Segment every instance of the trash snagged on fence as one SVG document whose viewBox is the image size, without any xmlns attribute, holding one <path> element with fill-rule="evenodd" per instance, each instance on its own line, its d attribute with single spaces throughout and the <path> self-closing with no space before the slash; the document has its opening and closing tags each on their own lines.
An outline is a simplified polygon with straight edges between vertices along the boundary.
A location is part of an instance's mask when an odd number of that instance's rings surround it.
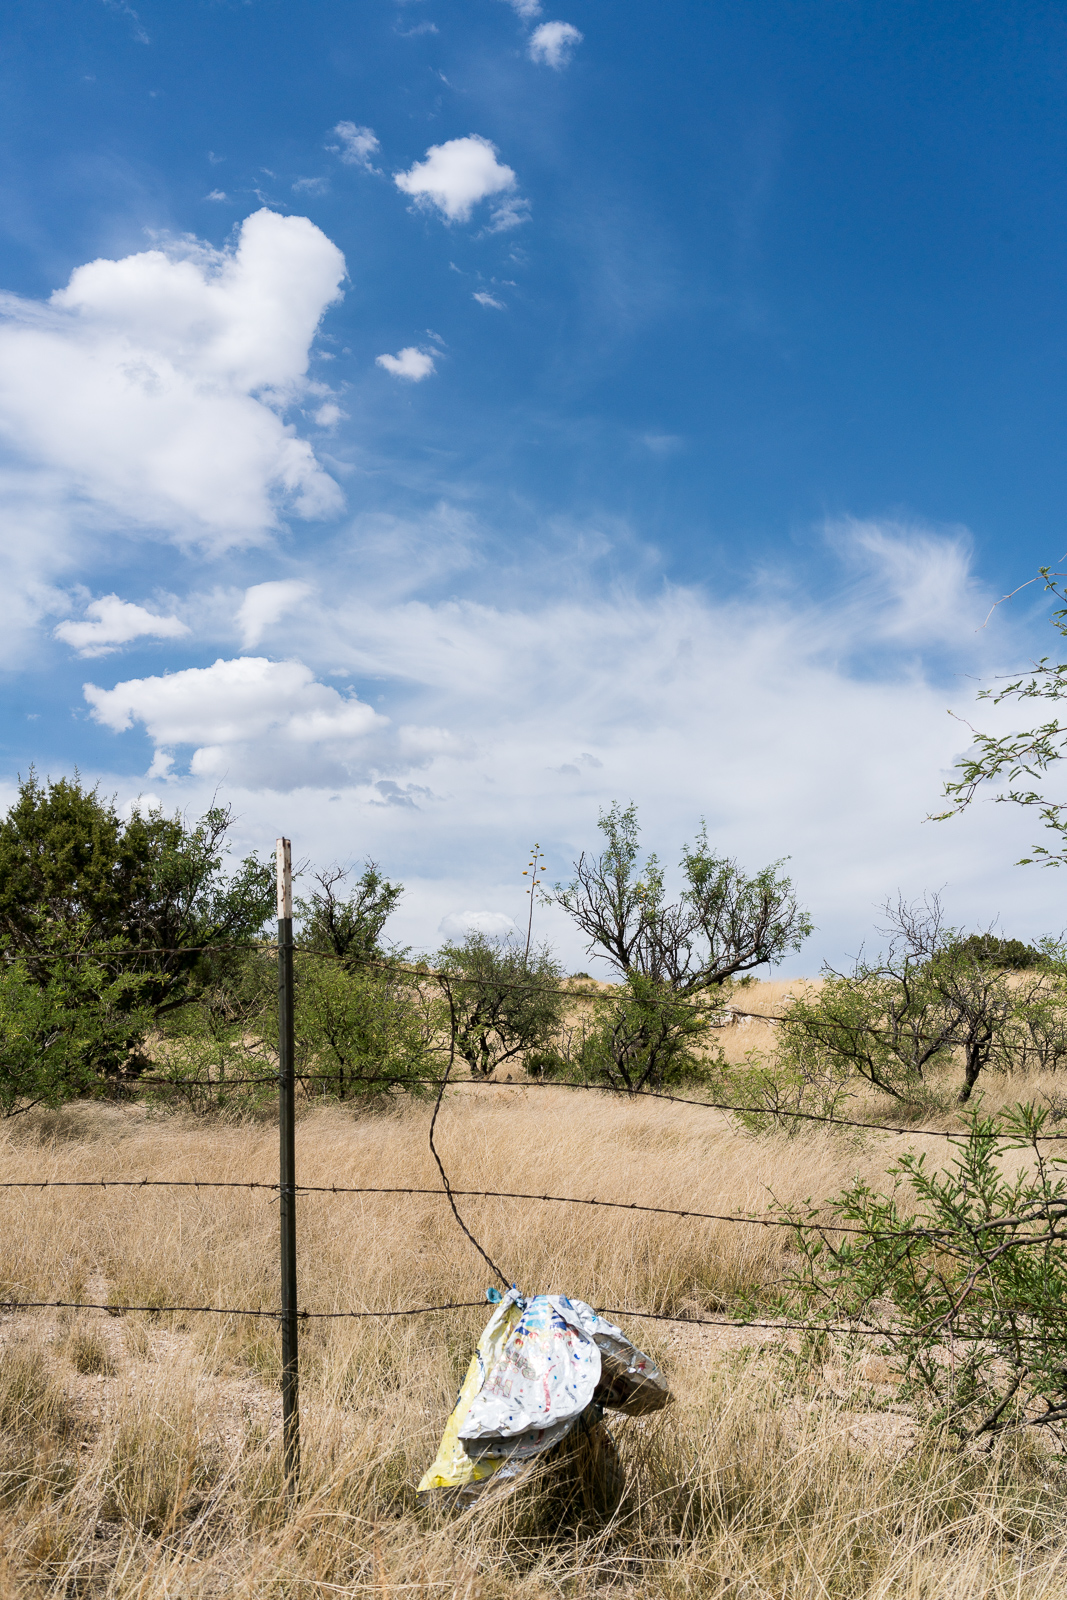
<svg viewBox="0 0 1067 1600">
<path fill-rule="evenodd" d="M 463 1499 L 479 1493 L 491 1481 L 518 1477 L 537 1457 L 564 1439 L 580 1423 L 599 1423 L 605 1406 L 634 1416 L 660 1409 L 671 1397 L 662 1375 L 652 1360 L 632 1344 L 619 1328 L 602 1318 L 586 1303 L 560 1295 L 538 1295 L 526 1300 L 513 1286 L 502 1298 L 495 1289 L 486 1292 L 496 1306 L 480 1338 L 443 1434 L 437 1457 L 419 1484 L 419 1493 L 437 1489 L 461 1490 Z"/>
</svg>

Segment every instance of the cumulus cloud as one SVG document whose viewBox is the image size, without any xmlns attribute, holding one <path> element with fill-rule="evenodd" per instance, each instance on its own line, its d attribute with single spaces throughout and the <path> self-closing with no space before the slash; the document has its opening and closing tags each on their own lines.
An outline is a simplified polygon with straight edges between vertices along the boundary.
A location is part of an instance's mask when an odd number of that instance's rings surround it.
<svg viewBox="0 0 1067 1600">
<path fill-rule="evenodd" d="M 471 135 L 428 148 L 425 159 L 395 177 L 397 187 L 414 198 L 416 204 L 437 209 L 449 223 L 469 221 L 476 204 L 491 196 L 516 189 L 516 175 L 510 167 L 498 161 L 496 148 L 489 140 L 477 135 Z"/>
<path fill-rule="evenodd" d="M 397 355 L 383 354 L 376 357 L 376 363 L 394 376 L 414 382 L 421 381 L 436 371 L 434 356 L 431 352 L 415 347 L 404 347 Z"/>
<path fill-rule="evenodd" d="M 313 592 L 311 584 L 298 580 L 278 580 L 261 583 L 248 589 L 235 618 L 242 632 L 242 646 L 247 649 L 257 645 L 268 630 L 287 613 L 293 610 Z"/>
<path fill-rule="evenodd" d="M 90 602 L 81 621 L 65 620 L 54 629 L 55 636 L 74 647 L 80 656 L 93 657 L 108 654 L 123 645 L 141 637 L 177 638 L 189 635 L 189 627 L 177 617 L 158 615 L 139 605 L 121 600 L 117 595 L 112 594 Z"/>
<path fill-rule="evenodd" d="M 373 159 L 380 151 L 380 142 L 371 128 L 354 124 L 350 121 L 341 121 L 331 130 L 338 143 L 325 146 L 329 151 L 338 155 L 343 163 L 356 166 L 372 173 L 380 171 L 373 164 Z"/>
<path fill-rule="evenodd" d="M 471 932 L 482 934 L 490 938 L 504 938 L 519 931 L 512 917 L 503 913 L 490 911 L 465 911 L 446 914 L 439 923 L 438 932 L 449 940 L 462 941 Z"/>
<path fill-rule="evenodd" d="M 582 34 L 573 24 L 557 21 L 551 21 L 542 24 L 535 29 L 529 40 L 528 51 L 531 60 L 544 64 L 558 71 L 567 65 L 575 48 L 584 39 Z"/>
<path fill-rule="evenodd" d="M 506 309 L 505 304 L 491 294 L 485 291 L 478 291 L 473 293 L 472 297 L 480 304 L 485 307 L 503 310 Z"/>
<path fill-rule="evenodd" d="M 0 295 L 0 438 L 24 466 L 38 471 L 42 494 L 76 520 L 99 513 L 131 532 L 147 529 L 215 549 L 261 542 L 277 527 L 281 511 L 312 518 L 340 511 L 342 493 L 283 414 L 306 390 L 310 345 L 325 309 L 339 298 L 345 260 L 335 245 L 305 217 L 283 217 L 265 209 L 246 219 L 234 247 L 219 252 L 189 239 L 118 260 L 101 259 L 79 267 L 46 304 Z"/>
<path fill-rule="evenodd" d="M 514 11 L 524 20 L 529 20 L 541 14 L 542 7 L 539 0 L 507 0 Z"/>
<path fill-rule="evenodd" d="M 170 776 L 177 748 L 193 746 L 187 769 L 193 776 L 252 780 L 289 790 L 310 777 L 324 782 L 347 773 L 367 735 L 386 721 L 367 705 L 317 681 L 312 670 L 299 661 L 275 662 L 260 657 L 243 657 L 161 676 L 127 680 L 108 690 L 87 682 L 83 688 L 93 719 L 116 734 L 140 724 L 156 746 L 151 776 Z"/>
</svg>

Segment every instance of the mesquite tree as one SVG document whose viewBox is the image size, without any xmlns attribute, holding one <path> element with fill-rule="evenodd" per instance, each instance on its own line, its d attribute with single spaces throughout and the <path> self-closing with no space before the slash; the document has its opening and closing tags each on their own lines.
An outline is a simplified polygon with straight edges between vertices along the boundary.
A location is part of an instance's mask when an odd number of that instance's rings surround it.
<svg viewBox="0 0 1067 1600">
<path fill-rule="evenodd" d="M 604 956 L 624 978 L 634 973 L 666 987 L 676 995 L 694 995 L 721 986 L 728 980 L 761 965 L 774 965 L 800 946 L 813 928 L 809 918 L 798 906 L 791 881 L 780 872 L 781 860 L 747 878 L 736 862 L 710 849 L 704 823 L 693 846 L 683 846 L 681 868 L 685 886 L 675 902 L 667 901 L 664 872 L 655 854 L 648 854 L 640 867 L 636 805 L 614 805 L 598 819 L 607 846 L 599 856 L 581 855 L 569 886 L 555 885 L 554 898 L 587 936 L 589 952 Z"/>
<path fill-rule="evenodd" d="M 606 846 L 598 856 L 581 855 L 570 885 L 556 885 L 553 898 L 573 919 L 588 939 L 588 950 L 607 958 L 625 985 L 614 998 L 614 1017 L 601 1031 L 602 1043 L 611 1058 L 604 1075 L 612 1082 L 633 1091 L 662 1085 L 667 1071 L 683 1058 L 688 1064 L 708 1019 L 708 1008 L 728 981 L 762 965 L 774 965 L 800 946 L 812 929 L 809 917 L 798 905 L 791 882 L 776 861 L 749 878 L 735 861 L 711 849 L 703 823 L 693 846 L 683 846 L 680 864 L 684 886 L 676 900 L 668 900 L 663 867 L 653 853 L 639 861 L 637 806 L 615 804 L 598 819 Z"/>
<path fill-rule="evenodd" d="M 508 1061 L 545 1048 L 559 1031 L 563 1009 L 563 970 L 546 946 L 526 952 L 517 940 L 493 938 L 472 930 L 462 942 L 446 942 L 434 956 L 435 979 L 445 1000 L 444 1021 L 454 1042 L 455 1052 L 468 1065 L 474 1078 L 487 1078 Z"/>
<path fill-rule="evenodd" d="M 957 1099 L 968 1101 L 982 1072 L 991 1066 L 1001 1071 L 1040 1059 L 1055 1066 L 1064 1053 L 1062 978 L 1051 962 L 1009 979 L 1009 968 L 1001 964 L 1000 940 L 982 935 L 966 937 L 946 925 L 937 895 L 909 904 L 902 900 L 886 906 L 888 947 L 872 959 L 861 954 L 848 973 L 825 967 L 821 988 L 812 995 L 801 995 L 788 1007 L 780 1023 L 772 1076 L 803 1068 L 824 1084 L 844 1085 L 853 1074 L 884 1093 L 903 1100 L 919 1098 L 927 1081 L 956 1062 L 963 1070 Z"/>
</svg>

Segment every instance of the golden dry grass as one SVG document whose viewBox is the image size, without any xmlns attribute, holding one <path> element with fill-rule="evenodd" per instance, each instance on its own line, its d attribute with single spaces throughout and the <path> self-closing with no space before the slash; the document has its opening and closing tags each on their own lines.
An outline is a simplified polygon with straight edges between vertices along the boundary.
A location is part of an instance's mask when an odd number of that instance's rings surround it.
<svg viewBox="0 0 1067 1600">
<path fill-rule="evenodd" d="M 918 1438 L 887 1371 L 841 1344 L 810 1354 L 794 1338 L 619 1319 L 662 1362 L 678 1398 L 658 1417 L 613 1423 L 630 1481 L 624 1506 L 608 1525 L 561 1513 L 552 1485 L 459 1515 L 416 1505 L 413 1487 L 430 1458 L 485 1312 L 480 1309 L 405 1320 L 308 1322 L 302 1329 L 303 1480 L 299 1507 L 287 1516 L 278 1474 L 278 1335 L 269 1319 L 199 1315 L 22 1312 L 0 1318 L 0 1596 L 174 1597 L 437 1596 L 458 1600 L 609 1595 L 760 1600 L 1067 1596 L 1060 1462 L 1026 1437 L 990 1456 L 961 1455 Z M 726 1212 L 830 1195 L 856 1173 L 875 1179 L 914 1138 L 872 1135 L 862 1144 L 820 1131 L 796 1140 L 746 1138 L 714 1111 L 519 1086 L 448 1093 L 438 1138 L 455 1187 L 515 1188 Z M 0 1297 L 267 1308 L 277 1302 L 277 1204 L 263 1191 L 0 1190 Z M 788 1237 L 774 1230 L 531 1203 L 463 1201 L 465 1214 L 493 1258 L 528 1291 L 563 1289 L 600 1305 L 705 1315 L 778 1280 L 787 1268 Z M 312 1310 L 382 1308 L 483 1298 L 488 1272 L 438 1197 L 308 1196 L 299 1201 L 301 1302 Z M 274 1180 L 277 1137 L 270 1125 L 235 1126 L 99 1105 L 28 1116 L 0 1130 L 0 1180 L 93 1177 Z M 437 1186 L 427 1144 L 429 1106 L 407 1103 L 389 1112 L 312 1111 L 298 1126 L 298 1173 L 304 1184 Z"/>
</svg>

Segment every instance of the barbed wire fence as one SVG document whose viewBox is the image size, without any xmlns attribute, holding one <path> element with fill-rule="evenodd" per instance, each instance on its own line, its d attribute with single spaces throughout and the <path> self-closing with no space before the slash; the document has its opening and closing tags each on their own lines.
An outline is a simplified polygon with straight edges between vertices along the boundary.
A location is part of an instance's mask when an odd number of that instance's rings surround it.
<svg viewBox="0 0 1067 1600">
<path fill-rule="evenodd" d="M 95 959 L 103 964 L 135 958 L 251 951 L 278 961 L 279 1042 L 276 1071 L 219 1079 L 140 1074 L 126 1086 L 184 1093 L 196 1088 L 271 1087 L 279 1092 L 280 1167 L 278 1181 L 99 1177 L 82 1179 L 26 1178 L 0 1181 L 0 1190 L 217 1190 L 268 1191 L 280 1198 L 280 1306 L 235 1307 L 212 1304 L 130 1304 L 107 1301 L 0 1298 L 0 1313 L 50 1309 L 109 1313 L 196 1314 L 277 1321 L 282 1335 L 283 1450 L 286 1491 L 295 1496 L 299 1478 L 298 1326 L 313 1321 L 395 1319 L 478 1309 L 485 1299 L 400 1307 L 320 1310 L 299 1306 L 297 1296 L 295 1209 L 298 1196 L 391 1196 L 444 1198 L 467 1239 L 505 1287 L 510 1280 L 485 1249 L 458 1210 L 457 1199 L 484 1199 L 599 1209 L 720 1224 L 882 1239 L 948 1238 L 948 1229 L 883 1230 L 801 1215 L 710 1212 L 594 1197 L 456 1187 L 452 1184 L 433 1137 L 447 1088 L 546 1089 L 619 1094 L 615 1085 L 572 1081 L 525 1079 L 519 1084 L 488 1078 L 453 1081 L 458 1026 L 452 987 L 463 977 L 416 962 L 403 971 L 416 982 L 431 980 L 440 985 L 449 1008 L 450 1044 L 446 1068 L 439 1078 L 384 1074 L 359 1077 L 360 1086 L 436 1089 L 428 1143 L 441 1177 L 441 1187 L 402 1186 L 304 1185 L 296 1181 L 294 1140 L 295 1086 L 336 1083 L 336 1072 L 297 1073 L 293 1045 L 294 954 L 342 961 L 346 958 L 298 947 L 293 940 L 290 841 L 278 840 L 278 928 L 278 941 L 129 950 L 48 952 L 34 959 Z M 894 1340 L 900 1329 L 856 1316 L 843 1323 L 817 1318 L 676 1315 L 634 1307 L 600 1306 L 601 1314 L 688 1326 L 863 1336 Z M 639 1097 L 743 1116 L 776 1117 L 850 1129 L 963 1142 L 970 1132 L 870 1121 L 790 1108 L 782 1110 L 642 1088 Z M 592 1002 L 611 996 L 571 986 L 557 989 L 540 985 L 539 991 Z M 728 1015 L 773 1023 L 788 1020 L 775 1013 L 745 1011 L 730 1004 Z M 1014 1244 L 1046 1247 L 1057 1234 L 1039 1232 L 1013 1240 Z M 708 1001 L 674 995 L 661 1003 L 709 1010 Z M 361 958 L 359 965 L 396 975 L 399 964 Z M 989 1127 L 987 1137 L 1018 1140 L 1018 1134 Z M 496 980 L 493 987 L 525 991 L 533 986 Z M 1067 1132 L 1039 1133 L 1041 1141 L 1067 1141 Z M 949 1330 L 955 1339 L 982 1340 L 985 1335 Z M 1056 1215 L 1067 1220 L 1067 1199 Z M 866 1032 L 889 1032 L 866 1023 Z"/>
</svg>

